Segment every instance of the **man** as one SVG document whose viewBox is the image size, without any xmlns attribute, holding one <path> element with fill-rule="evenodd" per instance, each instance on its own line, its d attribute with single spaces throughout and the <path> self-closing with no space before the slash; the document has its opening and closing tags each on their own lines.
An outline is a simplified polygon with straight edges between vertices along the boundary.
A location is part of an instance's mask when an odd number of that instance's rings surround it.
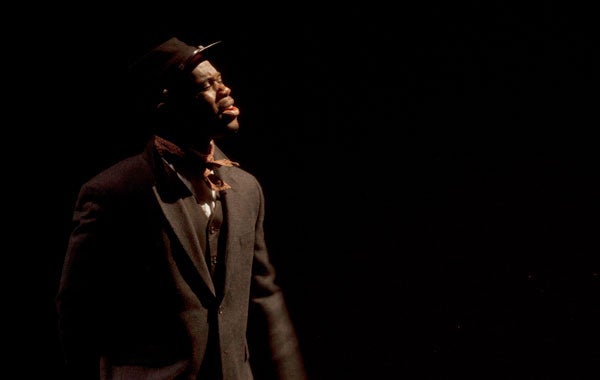
<svg viewBox="0 0 600 380">
<path fill-rule="evenodd" d="M 219 43 L 197 48 L 173 37 L 160 44 L 131 66 L 131 76 L 142 110 L 149 110 L 154 132 L 143 153 L 123 160 L 82 185 L 75 207 L 73 224 L 56 301 L 67 370 L 74 379 L 220 379 L 224 380 L 266 378 L 297 380 L 306 378 L 296 335 L 268 254 L 263 231 L 264 207 L 263 192 L 256 178 L 228 159 L 215 142 L 237 132 L 239 111 L 209 55 Z M 254 337 L 261 337 L 264 344 L 255 343 Z M 253 362 L 260 358 L 269 358 L 269 362 Z"/>
</svg>

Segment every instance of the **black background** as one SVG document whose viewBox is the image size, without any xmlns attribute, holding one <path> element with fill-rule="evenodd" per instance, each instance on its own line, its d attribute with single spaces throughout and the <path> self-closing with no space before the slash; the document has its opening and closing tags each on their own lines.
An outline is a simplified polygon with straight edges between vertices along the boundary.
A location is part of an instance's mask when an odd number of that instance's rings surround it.
<svg viewBox="0 0 600 380">
<path fill-rule="evenodd" d="M 222 145 L 229 155 L 262 180 L 267 198 L 267 239 L 298 330 L 311 379 L 588 379 L 599 365 L 600 269 L 598 238 L 597 140 L 592 137 L 598 123 L 595 107 L 596 46 L 592 39 L 593 18 L 590 10 L 556 2 L 427 2 L 416 5 L 371 3 L 337 7 L 305 3 L 226 5 L 172 3 L 72 6 L 42 5 L 31 20 L 17 29 L 19 50 L 11 51 L 12 62 L 26 71 L 11 98 L 17 100 L 16 142 L 8 145 L 24 163 L 12 178 L 32 209 L 18 211 L 18 255 L 26 261 L 9 291 L 20 301 L 10 312 L 19 320 L 33 321 L 18 329 L 14 352 L 27 363 L 19 368 L 38 376 L 17 378 L 61 378 L 62 368 L 53 301 L 68 236 L 72 208 L 79 186 L 97 171 L 140 149 L 148 132 L 129 117 L 122 82 L 128 61 L 172 33 L 199 45 L 223 39 L 224 59 L 219 66 L 241 111 L 241 133 Z"/>
</svg>

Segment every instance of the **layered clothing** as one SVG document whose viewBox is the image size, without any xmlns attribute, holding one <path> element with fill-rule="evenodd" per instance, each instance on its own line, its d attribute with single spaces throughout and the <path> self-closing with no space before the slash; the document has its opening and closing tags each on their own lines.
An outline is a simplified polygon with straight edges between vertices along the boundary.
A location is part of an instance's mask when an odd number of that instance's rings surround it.
<svg viewBox="0 0 600 380">
<path fill-rule="evenodd" d="M 95 379 L 195 379 L 251 380 L 257 372 L 279 379 L 298 380 L 305 378 L 297 337 L 271 262 L 265 240 L 263 226 L 265 208 L 263 190 L 254 176 L 237 166 L 222 166 L 214 169 L 214 173 L 231 187 L 217 192 L 224 221 L 210 231 L 210 219 L 204 215 L 197 199 L 174 169 L 159 153 L 153 138 L 142 153 L 123 160 L 94 177 L 82 186 L 75 205 L 70 236 L 57 298 L 60 331 L 68 369 L 78 380 Z M 218 234 L 216 268 L 211 268 L 211 260 L 207 258 L 210 233 Z M 214 153 L 216 160 L 228 157 L 216 146 Z M 271 362 L 254 363 L 253 351 L 259 359 L 269 358 Z M 254 346 L 252 337 L 264 337 L 263 342 Z"/>
</svg>

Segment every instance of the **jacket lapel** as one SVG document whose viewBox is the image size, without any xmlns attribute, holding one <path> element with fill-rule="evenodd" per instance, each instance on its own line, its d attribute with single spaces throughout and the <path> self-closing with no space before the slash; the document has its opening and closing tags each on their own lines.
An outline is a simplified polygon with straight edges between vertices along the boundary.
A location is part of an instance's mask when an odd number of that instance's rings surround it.
<svg viewBox="0 0 600 380">
<path fill-rule="evenodd" d="M 153 190 L 162 211 L 188 256 L 193 263 L 200 276 L 214 296 L 216 296 L 215 288 L 206 263 L 204 259 L 205 245 L 205 233 L 202 227 L 206 225 L 206 218 L 203 214 L 193 195 L 181 181 L 173 170 L 156 154 L 154 158 L 156 178 L 157 180 Z"/>
<path fill-rule="evenodd" d="M 199 274 L 210 290 L 213 295 L 216 296 L 215 288 L 206 263 L 203 258 L 205 250 L 201 241 L 205 241 L 204 236 L 205 233 L 200 226 L 207 223 L 201 220 L 202 217 L 200 209 L 193 196 L 189 196 L 170 203 L 162 201 L 157 189 L 154 187 L 155 194 L 165 216 L 189 257 L 194 264 Z"/>
<path fill-rule="evenodd" d="M 224 249 L 225 250 L 223 260 L 225 264 L 224 276 L 222 285 L 223 294 L 226 294 L 228 288 L 235 279 L 233 273 L 238 270 L 236 261 L 239 257 L 239 247 L 236 245 L 238 241 L 230 237 L 235 236 L 239 236 L 238 226 L 238 222 L 245 223 L 242 221 L 243 217 L 239 211 L 244 209 L 241 198 L 238 192 L 239 188 L 234 177 L 229 175 L 231 168 L 226 167 L 222 167 L 215 170 L 219 177 L 232 186 L 232 188 L 220 192 L 220 196 L 224 217 L 227 221 L 224 225 L 226 229 L 220 232 L 226 234 L 226 243 Z"/>
</svg>

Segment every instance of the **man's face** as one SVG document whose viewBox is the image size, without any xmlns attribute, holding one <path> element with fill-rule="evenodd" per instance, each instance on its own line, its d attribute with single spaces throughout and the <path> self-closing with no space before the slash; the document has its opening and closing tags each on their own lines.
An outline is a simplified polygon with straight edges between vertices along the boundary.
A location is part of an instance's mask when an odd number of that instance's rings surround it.
<svg viewBox="0 0 600 380">
<path fill-rule="evenodd" d="M 178 108 L 185 120 L 191 134 L 207 135 L 211 138 L 218 138 L 238 131 L 239 127 L 238 119 L 239 111 L 234 105 L 234 100 L 230 95 L 231 89 L 223 83 L 220 72 L 208 61 L 202 61 L 193 70 L 187 80 L 179 90 L 181 91 L 176 97 L 179 104 Z"/>
</svg>

